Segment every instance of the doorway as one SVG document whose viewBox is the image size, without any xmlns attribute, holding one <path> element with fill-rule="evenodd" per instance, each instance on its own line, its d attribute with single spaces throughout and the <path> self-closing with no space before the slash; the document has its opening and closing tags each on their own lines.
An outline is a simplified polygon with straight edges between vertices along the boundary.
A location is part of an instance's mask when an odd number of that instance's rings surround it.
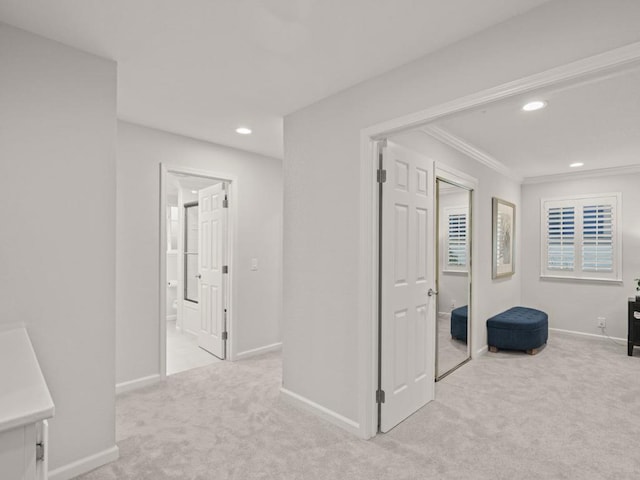
<svg viewBox="0 0 640 480">
<path fill-rule="evenodd" d="M 378 430 L 386 433 L 435 397 L 434 377 L 435 325 L 436 302 L 434 230 L 434 161 L 390 139 L 378 143 L 379 154 L 378 177 L 379 193 L 378 240 L 379 244 L 378 347 L 379 368 L 378 375 Z"/>
<path fill-rule="evenodd" d="M 473 226 L 471 217 L 475 179 L 436 160 L 438 153 L 422 131 L 415 129 L 399 133 L 377 142 L 378 219 L 376 236 L 378 245 L 377 322 L 378 373 L 376 401 L 378 406 L 378 432 L 387 432 L 435 398 L 435 383 L 468 361 L 471 350 L 471 283 Z"/>
<path fill-rule="evenodd" d="M 229 215 L 232 181 L 215 174 L 179 169 L 161 168 L 161 220 L 161 245 L 161 261 L 161 302 L 160 328 L 161 346 L 161 372 L 168 375 L 215 363 L 227 358 L 231 350 L 228 346 L 231 327 L 231 297 L 230 262 L 232 246 L 232 222 Z"/>
</svg>

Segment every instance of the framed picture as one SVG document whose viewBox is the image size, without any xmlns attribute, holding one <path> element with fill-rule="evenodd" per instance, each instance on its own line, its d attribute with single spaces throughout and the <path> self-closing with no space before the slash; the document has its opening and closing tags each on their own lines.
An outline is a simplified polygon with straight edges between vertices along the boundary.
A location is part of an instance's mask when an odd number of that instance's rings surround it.
<svg viewBox="0 0 640 480">
<path fill-rule="evenodd" d="M 493 197 L 492 202 L 493 213 L 492 216 L 492 278 L 494 279 L 513 275 L 515 271 L 515 205 L 499 198 Z"/>
</svg>

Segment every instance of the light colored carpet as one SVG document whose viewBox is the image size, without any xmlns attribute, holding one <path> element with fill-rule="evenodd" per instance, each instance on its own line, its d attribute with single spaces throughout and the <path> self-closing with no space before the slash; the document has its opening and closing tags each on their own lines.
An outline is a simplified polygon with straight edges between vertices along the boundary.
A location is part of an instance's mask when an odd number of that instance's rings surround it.
<svg viewBox="0 0 640 480">
<path fill-rule="evenodd" d="M 436 479 L 636 479 L 640 471 L 640 348 L 633 357 L 626 357 L 626 348 L 603 341 L 553 334 L 547 346 L 537 356 L 507 352 L 490 353 L 466 365 L 436 384 L 437 399 L 388 433 L 366 442 L 280 400 L 278 390 L 281 382 L 280 357 L 274 354 L 235 363 L 222 362 L 169 377 L 165 383 L 120 396 L 117 402 L 117 434 L 121 459 L 81 477 L 88 480 L 109 479 Z"/>
<path fill-rule="evenodd" d="M 437 330 L 438 334 L 437 341 L 437 370 L 436 375 L 439 377 L 464 361 L 468 358 L 467 347 L 466 342 L 452 338 L 450 329 L 451 323 L 451 313 L 439 313 L 437 317 Z"/>
</svg>

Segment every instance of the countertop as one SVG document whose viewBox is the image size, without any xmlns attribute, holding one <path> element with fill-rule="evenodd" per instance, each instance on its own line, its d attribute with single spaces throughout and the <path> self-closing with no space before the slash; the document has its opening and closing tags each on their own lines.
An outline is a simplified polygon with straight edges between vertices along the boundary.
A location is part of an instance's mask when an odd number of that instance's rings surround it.
<svg viewBox="0 0 640 480">
<path fill-rule="evenodd" d="M 1 432 L 49 418 L 54 415 L 54 405 L 29 337 L 24 327 L 15 327 L 0 330 L 0 432 Z"/>
</svg>

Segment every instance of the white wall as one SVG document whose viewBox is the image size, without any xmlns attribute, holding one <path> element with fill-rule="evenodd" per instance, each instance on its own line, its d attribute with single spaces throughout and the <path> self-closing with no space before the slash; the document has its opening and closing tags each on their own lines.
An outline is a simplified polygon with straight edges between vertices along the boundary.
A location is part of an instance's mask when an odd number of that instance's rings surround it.
<svg viewBox="0 0 640 480">
<path fill-rule="evenodd" d="M 439 234 L 438 238 L 439 244 L 438 279 L 438 294 L 437 299 L 438 305 L 437 309 L 438 313 L 449 313 L 452 309 L 468 304 L 468 275 L 467 271 L 454 271 L 446 268 L 446 240 L 448 233 L 448 226 L 447 209 L 453 207 L 469 208 L 469 192 L 459 187 L 453 187 L 453 190 L 440 190 L 438 202 L 439 218 Z M 439 162 L 447 161 L 440 156 Z"/>
<path fill-rule="evenodd" d="M 49 466 L 53 470 L 115 446 L 114 378 L 115 232 L 116 64 L 0 23 L 0 200 L 3 226 L 0 242 L 0 286 L 2 309 L 1 323 L 25 322 L 55 404 L 56 414 L 50 425 Z"/>
<path fill-rule="evenodd" d="M 117 200 L 116 316 L 117 320 L 116 361 L 117 384 L 159 374 L 160 347 L 159 342 L 159 167 L 160 163 L 235 175 L 237 179 L 238 205 L 232 206 L 238 213 L 237 235 L 238 245 L 234 275 L 237 309 L 234 313 L 234 334 L 231 338 L 237 354 L 280 342 L 281 292 L 282 164 L 280 160 L 224 147 L 119 121 L 118 128 Z M 259 271 L 250 271 L 250 261 L 254 257 L 259 259 Z"/>
<path fill-rule="evenodd" d="M 528 305 L 548 312 L 550 327 L 598 335 L 602 332 L 597 326 L 597 317 L 606 316 L 607 332 L 612 337 L 627 338 L 627 298 L 634 295 L 635 287 L 634 278 L 640 277 L 640 229 L 640 192 L 638 188 L 640 181 L 640 174 L 568 180 L 523 186 L 523 214 L 528 220 L 523 229 L 523 249 L 526 253 L 523 257 L 523 301 Z M 605 193 L 622 192 L 622 254 L 623 283 L 587 282 L 567 279 L 557 280 L 540 278 L 541 242 L 540 199 L 567 196 L 588 193 Z"/>
<path fill-rule="evenodd" d="M 285 117 L 284 206 L 284 323 L 283 381 L 285 388 L 362 426 L 367 419 L 358 395 L 358 386 L 366 383 L 367 365 L 359 364 L 358 322 L 366 322 L 368 279 L 359 277 L 358 253 L 367 240 L 360 237 L 360 131 L 366 127 L 439 104 L 472 93 L 639 40 L 640 2 L 625 0 L 569 0 L 549 2 L 530 12 L 414 62 L 320 101 Z M 518 297 L 520 290 L 517 279 L 490 282 L 487 294 L 498 303 Z M 480 197 L 479 225 L 490 230 L 489 197 L 488 191 Z M 502 199 L 519 198 L 519 188 L 506 183 L 496 187 Z M 490 277 L 490 249 L 482 250 L 480 277 L 483 281 Z M 477 313 L 482 317 L 489 312 L 479 308 Z"/>
</svg>

